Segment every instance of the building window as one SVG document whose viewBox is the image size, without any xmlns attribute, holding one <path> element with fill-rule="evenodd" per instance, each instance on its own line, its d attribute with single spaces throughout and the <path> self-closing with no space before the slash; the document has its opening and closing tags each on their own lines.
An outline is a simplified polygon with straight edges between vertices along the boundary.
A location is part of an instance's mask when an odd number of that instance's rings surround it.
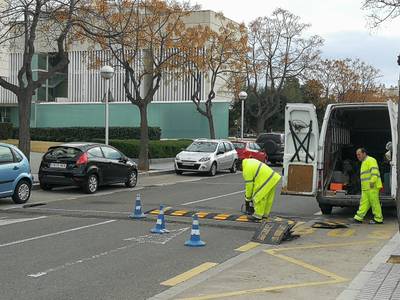
<svg viewBox="0 0 400 300">
<path fill-rule="evenodd" d="M 10 115 L 10 108 L 8 107 L 1 107 L 0 110 L 0 123 L 7 123 L 11 122 Z"/>
<path fill-rule="evenodd" d="M 54 102 L 58 98 L 68 98 L 68 66 L 64 66 L 66 67 L 61 71 L 56 73 L 44 83 L 41 87 L 36 90 L 36 94 L 34 96 L 34 100 L 40 102 Z M 41 73 L 47 73 L 53 66 L 57 65 L 61 58 L 55 53 L 38 53 L 34 55 L 33 64 L 33 75 L 36 80 Z"/>
</svg>

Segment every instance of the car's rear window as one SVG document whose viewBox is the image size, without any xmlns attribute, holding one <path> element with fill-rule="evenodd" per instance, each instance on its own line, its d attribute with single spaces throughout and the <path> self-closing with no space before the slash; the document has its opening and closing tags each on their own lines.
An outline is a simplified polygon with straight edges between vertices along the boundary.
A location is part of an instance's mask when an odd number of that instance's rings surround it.
<svg viewBox="0 0 400 300">
<path fill-rule="evenodd" d="M 268 140 L 272 140 L 276 142 L 277 143 L 282 143 L 284 139 L 282 134 L 262 134 L 257 138 L 256 143 L 264 143 Z"/>
<path fill-rule="evenodd" d="M 48 159 L 65 159 L 74 158 L 83 151 L 80 151 L 80 150 L 76 148 L 66 147 L 57 147 L 52 149 L 46 153 L 45 158 Z"/>
<path fill-rule="evenodd" d="M 235 149 L 245 149 L 245 144 L 243 143 L 237 143 L 234 142 L 232 143 Z"/>
</svg>

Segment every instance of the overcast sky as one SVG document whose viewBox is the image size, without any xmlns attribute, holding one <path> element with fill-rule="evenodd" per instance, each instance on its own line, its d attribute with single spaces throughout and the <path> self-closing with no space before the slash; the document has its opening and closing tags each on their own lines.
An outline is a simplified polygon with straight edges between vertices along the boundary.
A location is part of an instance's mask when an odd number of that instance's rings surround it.
<svg viewBox="0 0 400 300">
<path fill-rule="evenodd" d="M 286 9 L 299 16 L 303 22 L 312 24 L 309 34 L 319 34 L 325 41 L 323 50 L 323 57 L 330 58 L 359 58 L 379 69 L 383 76 L 380 81 L 388 85 L 397 85 L 400 68 L 397 64 L 397 56 L 400 52 L 400 17 L 396 20 L 387 22 L 377 30 L 372 30 L 367 26 L 366 11 L 361 10 L 362 0 L 270 0 L 266 1 L 258 0 L 248 0 L 244 1 L 232 0 L 192 0 L 192 3 L 200 4 L 203 9 L 209 9 L 219 12 L 223 12 L 225 16 L 235 21 L 248 23 L 259 16 L 269 16 L 273 10 L 279 7 Z"/>
</svg>

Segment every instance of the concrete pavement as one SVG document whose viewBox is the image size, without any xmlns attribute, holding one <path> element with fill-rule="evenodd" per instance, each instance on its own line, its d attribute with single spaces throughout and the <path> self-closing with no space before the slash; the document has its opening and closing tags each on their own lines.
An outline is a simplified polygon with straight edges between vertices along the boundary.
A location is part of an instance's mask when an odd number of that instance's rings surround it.
<svg viewBox="0 0 400 300">
<path fill-rule="evenodd" d="M 97 194 L 88 196 L 75 189 L 58 189 L 49 192 L 34 191 L 31 203 L 38 206 L 16 206 L 4 200 L 0 202 L 0 255 L 5 259 L 0 261 L 3 272 L 0 276 L 3 285 L 2 299 L 147 299 L 153 297 L 160 299 L 190 298 L 195 299 L 300 299 L 335 299 L 396 231 L 392 210 L 385 210 L 386 224 L 378 228 L 368 225 L 354 225 L 347 229 L 333 230 L 316 229 L 311 227 L 315 220 L 325 219 L 319 212 L 315 198 L 278 196 L 273 207 L 273 214 L 292 218 L 299 222 L 295 231 L 302 236 L 297 240 L 273 247 L 249 243 L 257 224 L 210 220 L 200 220 L 201 238 L 208 243 L 204 248 L 192 249 L 182 246 L 188 238 L 191 222 L 190 217 L 166 216 L 167 228 L 171 230 L 170 235 L 152 236 L 148 231 L 154 226 L 156 216 L 150 216 L 142 221 L 129 220 L 128 216 L 132 210 L 136 193 L 141 192 L 145 212 L 157 208 L 160 203 L 177 209 L 238 214 L 243 200 L 243 182 L 240 174 L 222 173 L 215 177 L 192 175 L 177 176 L 173 174 L 152 177 L 141 176 L 137 188 L 111 187 L 102 188 Z M 332 218 L 346 221 L 355 211 L 347 209 L 335 209 Z"/>
</svg>

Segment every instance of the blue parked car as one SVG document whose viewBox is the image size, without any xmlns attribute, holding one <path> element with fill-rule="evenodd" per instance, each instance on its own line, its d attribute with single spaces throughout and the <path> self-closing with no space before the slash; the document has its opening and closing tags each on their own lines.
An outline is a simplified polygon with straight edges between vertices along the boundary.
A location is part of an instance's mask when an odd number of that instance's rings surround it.
<svg viewBox="0 0 400 300">
<path fill-rule="evenodd" d="M 15 203 L 20 204 L 27 202 L 30 198 L 33 179 L 29 162 L 23 153 L 15 146 L 3 143 L 0 143 L 0 198 L 11 197 Z"/>
</svg>

